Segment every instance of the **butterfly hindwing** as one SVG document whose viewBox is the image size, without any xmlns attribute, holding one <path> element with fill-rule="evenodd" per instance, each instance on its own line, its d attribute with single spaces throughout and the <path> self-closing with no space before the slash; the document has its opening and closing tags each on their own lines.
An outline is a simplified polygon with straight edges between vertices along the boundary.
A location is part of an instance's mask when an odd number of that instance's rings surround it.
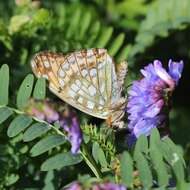
<svg viewBox="0 0 190 190">
<path fill-rule="evenodd" d="M 47 52 L 42 52 L 38 54 L 33 58 L 31 63 L 32 65 L 33 71 L 37 77 L 45 77 L 49 82 L 49 86 L 51 91 L 67 103 L 80 110 L 86 113 L 99 118 L 105 119 L 108 117 L 110 110 L 110 106 L 119 98 L 120 94 L 117 94 L 118 90 L 117 77 L 114 64 L 112 58 L 110 57 L 105 49 L 91 49 L 87 50 L 83 50 L 72 53 L 65 56 L 62 54 Z"/>
</svg>

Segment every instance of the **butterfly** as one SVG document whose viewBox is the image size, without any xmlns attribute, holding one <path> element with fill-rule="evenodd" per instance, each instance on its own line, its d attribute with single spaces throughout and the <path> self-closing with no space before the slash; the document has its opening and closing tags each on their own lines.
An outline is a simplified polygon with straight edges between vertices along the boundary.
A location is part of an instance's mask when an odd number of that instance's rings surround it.
<svg viewBox="0 0 190 190">
<path fill-rule="evenodd" d="M 112 57 L 108 53 L 106 49 L 95 49 L 82 50 L 71 53 L 65 55 L 61 53 L 45 52 L 40 52 L 35 55 L 34 56 L 31 61 L 31 66 L 34 73 L 38 78 L 42 77 L 47 79 L 49 82 L 49 89 L 57 96 L 65 102 L 69 104 L 79 110 L 90 115 L 98 118 L 105 119 L 109 125 L 118 128 L 122 128 L 124 123 L 121 120 L 124 115 L 124 111 L 126 104 L 126 98 L 121 96 L 122 91 L 123 89 L 124 79 L 127 72 L 127 63 L 124 61 L 117 65 L 117 69 Z"/>
</svg>

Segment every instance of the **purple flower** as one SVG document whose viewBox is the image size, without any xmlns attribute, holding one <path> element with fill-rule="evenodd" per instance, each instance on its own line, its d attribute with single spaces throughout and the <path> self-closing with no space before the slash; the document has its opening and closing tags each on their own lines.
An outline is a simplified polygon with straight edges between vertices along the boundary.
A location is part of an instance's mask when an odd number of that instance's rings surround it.
<svg viewBox="0 0 190 190">
<path fill-rule="evenodd" d="M 127 188 L 126 187 L 122 185 L 116 184 L 110 182 L 106 182 L 101 184 L 95 183 L 96 184 L 91 184 L 90 187 L 86 188 L 81 185 L 78 185 L 80 184 L 76 182 L 74 183 L 69 187 L 68 186 L 67 190 L 80 190 L 84 189 L 93 190 L 127 190 Z"/>
<path fill-rule="evenodd" d="M 138 81 L 133 82 L 133 84 L 129 92 L 129 95 L 127 108 L 129 123 L 128 127 L 137 138 L 142 134 L 149 135 L 152 128 L 159 126 L 165 121 L 166 117 L 162 109 L 169 104 L 168 99 L 171 95 L 179 80 L 183 69 L 183 61 L 177 62 L 169 61 L 169 71 L 167 72 L 162 66 L 161 61 L 155 60 L 153 64 L 150 64 L 140 71 L 144 77 L 144 78 Z"/>
<path fill-rule="evenodd" d="M 126 187 L 122 185 L 116 184 L 110 182 L 106 182 L 108 183 L 100 184 L 99 187 L 100 187 L 99 190 L 127 190 L 127 188 Z"/>
<path fill-rule="evenodd" d="M 44 104 L 43 111 L 46 117 L 46 121 L 50 123 L 57 121 L 59 119 L 59 115 L 58 112 L 57 112 L 47 104 Z"/>
<path fill-rule="evenodd" d="M 47 121 L 48 123 L 52 123 L 59 120 L 59 113 L 54 109 L 53 104 L 49 103 L 51 102 L 45 101 L 35 101 L 31 99 L 30 104 L 27 111 L 29 114 L 39 119 Z"/>
<path fill-rule="evenodd" d="M 64 120 L 60 122 L 61 127 L 63 127 L 63 128 L 68 134 L 68 138 L 72 146 L 71 151 L 74 154 L 78 153 L 79 151 L 82 140 L 82 132 L 80 128 L 79 124 L 76 117 L 74 117 L 72 118 L 72 122 L 69 128 L 68 123 Z"/>
<path fill-rule="evenodd" d="M 75 182 L 76 183 L 72 183 L 70 187 L 66 188 L 66 190 L 82 190 L 81 186 L 77 183 Z"/>
</svg>

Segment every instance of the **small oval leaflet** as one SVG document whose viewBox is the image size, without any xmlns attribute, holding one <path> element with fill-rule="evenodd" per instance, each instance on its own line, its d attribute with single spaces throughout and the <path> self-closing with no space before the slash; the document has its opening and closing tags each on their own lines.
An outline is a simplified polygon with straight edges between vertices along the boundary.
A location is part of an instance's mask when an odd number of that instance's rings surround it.
<svg viewBox="0 0 190 190">
<path fill-rule="evenodd" d="M 64 137 L 60 135 L 53 135 L 49 136 L 41 140 L 34 145 L 30 151 L 31 152 L 31 156 L 33 156 L 34 157 L 44 153 L 45 152 L 52 149 L 53 148 L 60 145 L 64 144 L 66 141 Z"/>
<path fill-rule="evenodd" d="M 6 107 L 2 107 L 1 109 L 0 107 L 0 125 L 2 123 L 6 120 L 13 114 L 12 110 L 10 110 L 10 109 Z"/>
<path fill-rule="evenodd" d="M 42 100 L 45 99 L 46 93 L 46 83 L 45 78 L 39 78 L 36 83 L 34 88 L 33 97 L 38 100 Z"/>
<path fill-rule="evenodd" d="M 31 141 L 40 136 L 44 134 L 49 130 L 50 130 L 50 128 L 48 124 L 42 123 L 35 123 L 26 130 L 23 136 L 23 140 L 26 142 Z"/>
<path fill-rule="evenodd" d="M 41 169 L 43 171 L 47 171 L 55 169 L 59 169 L 63 167 L 72 165 L 80 163 L 82 160 L 82 156 L 78 154 L 79 155 L 74 155 L 70 152 L 65 152 L 67 153 L 61 153 L 48 159 L 42 164 Z"/>
<path fill-rule="evenodd" d="M 1 66 L 0 71 L 0 79 L 1 83 L 0 88 L 0 105 L 6 105 L 8 104 L 9 94 L 9 69 L 8 65 L 5 64 Z"/>
<path fill-rule="evenodd" d="M 23 109 L 27 104 L 32 92 L 34 80 L 34 76 L 32 74 L 28 74 L 23 81 L 19 89 L 17 97 L 17 106 L 19 109 Z"/>
<path fill-rule="evenodd" d="M 33 121 L 31 117 L 25 115 L 22 115 L 18 116 L 11 122 L 7 132 L 7 134 L 9 137 L 13 137 L 17 135 L 21 132 L 25 130 L 32 122 Z"/>
</svg>

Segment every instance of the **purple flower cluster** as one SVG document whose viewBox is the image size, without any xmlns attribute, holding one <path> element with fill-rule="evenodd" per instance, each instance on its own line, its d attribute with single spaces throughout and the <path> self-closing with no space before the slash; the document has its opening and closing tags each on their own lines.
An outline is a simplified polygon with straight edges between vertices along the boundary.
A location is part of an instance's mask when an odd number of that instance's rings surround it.
<svg viewBox="0 0 190 190">
<path fill-rule="evenodd" d="M 61 127 L 67 132 L 67 136 L 69 141 L 70 141 L 72 147 L 71 148 L 71 152 L 74 154 L 78 153 L 82 140 L 82 132 L 80 128 L 79 123 L 77 120 L 76 116 L 73 114 L 69 114 L 66 116 L 56 111 L 57 109 L 56 109 L 54 104 L 49 102 L 50 101 L 39 101 L 35 102 L 34 100 L 31 100 L 31 102 L 28 108 L 27 109 L 27 113 L 41 120 L 47 121 L 49 123 L 59 122 Z M 68 121 L 71 120 L 71 122 Z"/>
<path fill-rule="evenodd" d="M 31 98 L 30 104 L 27 109 L 27 112 L 31 115 L 41 120 L 47 121 L 48 123 L 52 123 L 59 120 L 59 113 L 55 111 L 54 107 L 53 106 L 50 102 L 46 101 L 35 101 L 32 99 Z"/>
<path fill-rule="evenodd" d="M 76 182 L 74 183 L 69 187 L 68 186 L 67 190 L 127 190 L 127 188 L 126 187 L 122 185 L 116 184 L 109 182 L 102 183 L 98 184 L 99 183 L 93 184 L 92 185 L 90 188 L 85 188 L 81 185 L 78 183 Z"/>
<path fill-rule="evenodd" d="M 142 134 L 149 135 L 152 128 L 158 127 L 164 122 L 165 118 L 165 114 L 163 114 L 163 108 L 169 105 L 168 99 L 171 95 L 179 80 L 183 69 L 183 61 L 178 62 L 174 62 L 170 59 L 168 66 L 168 72 L 164 69 L 161 62 L 156 59 L 152 65 L 152 63 L 145 67 L 141 72 L 144 77 L 138 81 L 134 81 L 129 93 L 128 103 L 127 108 L 129 123 L 128 127 L 135 136 L 138 137 Z"/>
<path fill-rule="evenodd" d="M 60 121 L 61 128 L 62 127 L 68 134 L 67 136 L 69 141 L 70 141 L 72 146 L 71 151 L 74 154 L 78 153 L 80 148 L 80 146 L 82 142 L 82 134 L 79 124 L 79 122 L 78 122 L 76 117 L 73 117 L 72 120 L 70 127 L 67 122 L 65 121 L 67 120 L 64 120 Z"/>
</svg>

